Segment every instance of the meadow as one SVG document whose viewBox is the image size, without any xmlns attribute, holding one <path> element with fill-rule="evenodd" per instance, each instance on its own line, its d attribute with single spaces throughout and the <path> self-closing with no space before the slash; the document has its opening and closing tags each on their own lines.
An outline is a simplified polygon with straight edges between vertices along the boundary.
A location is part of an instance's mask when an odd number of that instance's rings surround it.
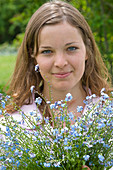
<svg viewBox="0 0 113 170">
<path fill-rule="evenodd" d="M 4 90 L 4 88 L 10 79 L 14 69 L 16 59 L 16 55 L 12 54 L 8 54 L 10 55 L 0 55 L 0 92 L 3 92 Z M 6 88 L 7 91 L 8 87 L 8 85 Z"/>
</svg>

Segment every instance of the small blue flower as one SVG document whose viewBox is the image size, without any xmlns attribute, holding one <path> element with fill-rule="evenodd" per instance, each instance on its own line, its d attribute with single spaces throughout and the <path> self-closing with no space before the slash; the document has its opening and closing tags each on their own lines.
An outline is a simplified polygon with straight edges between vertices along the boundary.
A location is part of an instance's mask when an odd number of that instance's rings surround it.
<svg viewBox="0 0 113 170">
<path fill-rule="evenodd" d="M 9 98 L 10 100 L 10 96 L 8 95 L 6 95 L 5 100 L 6 102 Z"/>
<path fill-rule="evenodd" d="M 30 111 L 32 112 L 29 112 L 31 116 L 37 113 L 33 112 L 35 111 Z"/>
<path fill-rule="evenodd" d="M 54 141 L 54 143 L 58 143 L 58 138 L 52 141 Z"/>
<path fill-rule="evenodd" d="M 18 157 L 21 158 L 23 153 L 22 150 L 20 153 L 19 151 Z"/>
<path fill-rule="evenodd" d="M 53 129 L 53 134 L 54 136 L 59 134 L 59 133 L 58 129 Z"/>
<path fill-rule="evenodd" d="M 15 150 L 14 154 L 17 155 L 19 155 L 19 150 Z"/>
<path fill-rule="evenodd" d="M 64 140 L 64 145 L 67 145 L 68 143 L 68 139 L 66 137 Z"/>
<path fill-rule="evenodd" d="M 50 101 L 46 101 L 47 105 L 48 104 L 52 103 Z"/>
<path fill-rule="evenodd" d="M 64 129 L 61 129 L 61 134 L 65 133 L 64 132 Z"/>
<path fill-rule="evenodd" d="M 96 94 L 92 94 L 92 97 L 95 98 L 96 96 Z"/>
<path fill-rule="evenodd" d="M 8 126 L 6 126 L 6 131 L 8 131 L 9 133 L 10 130 Z"/>
<path fill-rule="evenodd" d="M 36 154 L 32 153 L 28 154 L 30 155 L 30 158 L 32 158 L 36 157 Z"/>
<path fill-rule="evenodd" d="M 55 108 L 55 104 L 50 104 L 50 109 L 54 109 Z"/>
<path fill-rule="evenodd" d="M 58 106 L 59 106 L 63 103 L 61 101 L 57 101 Z"/>
<path fill-rule="evenodd" d="M 45 122 L 47 125 L 49 122 L 49 117 L 45 117 L 47 118 L 44 117 Z"/>
<path fill-rule="evenodd" d="M 76 156 L 79 157 L 79 153 L 77 152 L 76 151 Z"/>
<path fill-rule="evenodd" d="M 74 117 L 74 116 L 72 112 L 69 112 L 69 117 L 72 121 Z"/>
<path fill-rule="evenodd" d="M 64 115 L 62 116 L 61 114 L 60 119 L 62 121 L 64 121 L 66 116 Z"/>
<path fill-rule="evenodd" d="M 17 167 L 19 167 L 20 163 L 21 162 L 17 161 L 16 162 Z"/>
<path fill-rule="evenodd" d="M 10 158 L 5 159 L 10 162 L 8 163 L 12 163 L 12 159 Z"/>
<path fill-rule="evenodd" d="M 2 115 L 2 110 L 0 108 L 0 115 Z"/>
<path fill-rule="evenodd" d="M 113 97 L 113 92 L 111 92 L 111 93 Z"/>
<path fill-rule="evenodd" d="M 33 125 L 32 129 L 36 129 L 36 126 Z"/>
<path fill-rule="evenodd" d="M 86 96 L 86 100 L 89 100 L 90 98 L 90 96 Z"/>
<path fill-rule="evenodd" d="M 66 127 L 64 127 L 65 132 L 68 132 L 68 128 Z"/>
<path fill-rule="evenodd" d="M 0 160 L 4 159 L 4 156 L 0 156 Z"/>
<path fill-rule="evenodd" d="M 37 97 L 39 98 L 36 98 L 35 103 L 37 103 L 39 106 L 42 102 L 42 98 L 41 97 Z"/>
<path fill-rule="evenodd" d="M 83 106 L 77 106 L 77 112 L 81 112 L 83 110 Z"/>
<path fill-rule="evenodd" d="M 50 167 L 52 165 L 49 163 L 44 163 L 44 167 Z"/>
<path fill-rule="evenodd" d="M 5 107 L 5 103 L 2 99 L 1 104 L 4 109 Z"/>
<path fill-rule="evenodd" d="M 1 168 L 1 170 L 6 170 L 6 167 L 2 165 Z"/>
<path fill-rule="evenodd" d="M 54 104 L 54 108 L 57 109 L 58 107 L 58 102 L 55 102 Z"/>
<path fill-rule="evenodd" d="M 105 88 L 102 88 L 101 91 L 102 94 L 105 90 Z"/>
<path fill-rule="evenodd" d="M 97 128 L 100 129 L 106 126 L 105 125 L 104 123 L 103 123 L 99 123 Z"/>
<path fill-rule="evenodd" d="M 54 167 L 60 167 L 60 162 L 56 162 L 58 163 L 54 163 Z"/>
<path fill-rule="evenodd" d="M 37 122 L 41 120 L 41 116 L 39 114 L 35 119 Z"/>
<path fill-rule="evenodd" d="M 65 146 L 64 149 L 67 150 L 71 150 L 73 148 L 70 146 Z"/>
<path fill-rule="evenodd" d="M 24 150 L 26 151 L 27 154 L 30 150 L 31 149 L 29 149 Z"/>
<path fill-rule="evenodd" d="M 84 155 L 83 157 L 85 161 L 88 161 L 90 156 L 88 155 Z"/>
<path fill-rule="evenodd" d="M 98 157 L 101 162 L 103 162 L 104 158 L 101 154 L 98 154 Z"/>
<path fill-rule="evenodd" d="M 83 103 L 85 103 L 85 105 L 88 105 L 88 101 L 87 100 L 83 100 Z"/>
<path fill-rule="evenodd" d="M 66 103 L 62 103 L 61 106 L 63 108 L 65 108 L 67 106 Z"/>
<path fill-rule="evenodd" d="M 67 103 L 67 101 L 71 101 L 73 97 L 72 96 L 69 92 L 68 94 L 67 92 L 65 100 Z"/>
<path fill-rule="evenodd" d="M 109 98 L 109 97 L 106 93 L 102 92 L 101 94 L 101 98 L 99 98 L 103 101 Z"/>
<path fill-rule="evenodd" d="M 25 118 L 26 117 L 23 111 L 21 112 L 22 118 Z"/>
</svg>

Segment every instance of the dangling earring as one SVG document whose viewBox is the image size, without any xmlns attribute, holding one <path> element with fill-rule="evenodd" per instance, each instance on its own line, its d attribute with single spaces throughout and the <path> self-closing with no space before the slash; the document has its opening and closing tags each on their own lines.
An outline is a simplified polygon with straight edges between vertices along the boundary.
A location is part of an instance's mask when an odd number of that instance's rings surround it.
<svg viewBox="0 0 113 170">
<path fill-rule="evenodd" d="M 39 64 L 35 65 L 35 71 L 38 72 L 39 72 Z"/>
</svg>

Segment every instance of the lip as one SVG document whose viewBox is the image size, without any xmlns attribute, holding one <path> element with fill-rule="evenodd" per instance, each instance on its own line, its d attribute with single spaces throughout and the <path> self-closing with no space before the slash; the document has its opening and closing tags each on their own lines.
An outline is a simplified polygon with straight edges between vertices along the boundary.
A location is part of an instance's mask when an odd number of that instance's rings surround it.
<svg viewBox="0 0 113 170">
<path fill-rule="evenodd" d="M 58 73 L 53 73 L 53 75 L 57 78 L 64 78 L 68 77 L 71 73 L 72 72 L 62 72 Z"/>
</svg>

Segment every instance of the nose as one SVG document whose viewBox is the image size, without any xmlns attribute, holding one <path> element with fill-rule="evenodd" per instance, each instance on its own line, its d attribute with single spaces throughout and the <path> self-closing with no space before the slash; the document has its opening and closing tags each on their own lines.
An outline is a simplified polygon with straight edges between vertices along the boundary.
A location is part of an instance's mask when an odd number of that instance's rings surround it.
<svg viewBox="0 0 113 170">
<path fill-rule="evenodd" d="M 66 54 L 62 53 L 58 53 L 55 55 L 54 66 L 61 68 L 65 67 L 68 63 L 67 59 Z"/>
</svg>

